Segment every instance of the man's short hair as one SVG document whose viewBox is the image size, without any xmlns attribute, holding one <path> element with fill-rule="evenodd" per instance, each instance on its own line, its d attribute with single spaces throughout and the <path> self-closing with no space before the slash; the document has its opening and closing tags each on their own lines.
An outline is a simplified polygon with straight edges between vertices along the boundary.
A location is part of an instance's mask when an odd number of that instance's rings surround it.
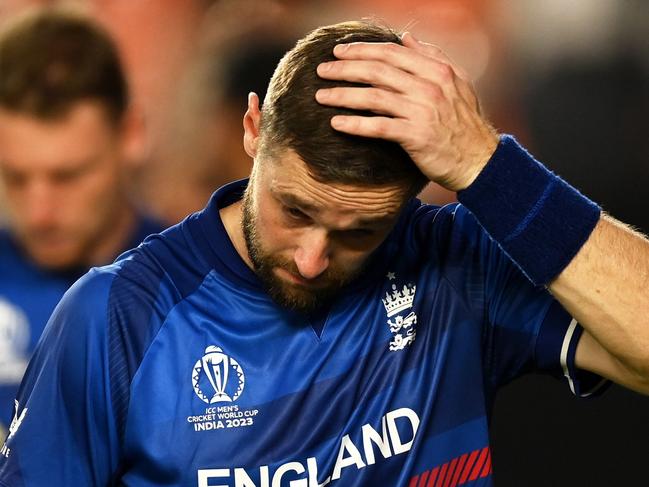
<svg viewBox="0 0 649 487">
<path fill-rule="evenodd" d="M 76 13 L 49 8 L 29 12 L 7 24 L 0 35 L 0 107 L 13 112 L 22 113 L 42 119 L 53 119 L 63 116 L 78 102 L 89 100 L 102 103 L 113 120 L 120 120 L 128 104 L 128 92 L 127 85 L 116 48 L 108 34 L 91 20 Z"/>
<path fill-rule="evenodd" d="M 306 164 L 314 177 L 325 182 L 335 182 L 351 184 L 377 185 L 399 182 L 409 185 L 415 193 L 421 190 L 427 181 L 403 148 L 397 143 L 379 139 L 354 136 L 338 132 L 331 127 L 330 120 L 335 115 L 376 115 L 371 113 L 321 105 L 314 99 L 317 89 L 341 86 L 363 86 L 356 83 L 326 80 L 319 77 L 315 69 L 320 63 L 335 60 L 333 49 L 336 44 L 355 42 L 390 42 L 401 44 L 400 35 L 388 28 L 366 21 L 341 23 L 316 29 L 301 40 L 282 58 L 270 82 L 267 95 L 263 104 L 260 129 L 261 141 L 260 150 L 263 155 L 274 156 L 286 149 L 293 149 Z"/>
</svg>

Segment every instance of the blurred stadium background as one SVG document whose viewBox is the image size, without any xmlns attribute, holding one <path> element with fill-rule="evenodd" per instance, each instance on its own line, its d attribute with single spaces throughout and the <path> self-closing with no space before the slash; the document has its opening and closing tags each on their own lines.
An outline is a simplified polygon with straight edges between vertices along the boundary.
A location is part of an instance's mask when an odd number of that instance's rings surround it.
<svg viewBox="0 0 649 487">
<path fill-rule="evenodd" d="M 472 74 L 486 113 L 500 132 L 514 133 L 541 160 L 603 206 L 609 213 L 647 233 L 649 226 L 649 5 L 646 0 L 413 0 L 280 1 L 262 0 L 84 0 L 61 2 L 26 0 L 0 0 L 0 23 L 32 6 L 64 4 L 87 12 L 108 29 L 117 42 L 126 65 L 134 101 L 145 110 L 149 144 L 148 157 L 134 176 L 134 190 L 143 205 L 171 224 L 203 206 L 214 189 L 227 181 L 246 176 L 251 165 L 241 148 L 241 120 L 248 91 L 262 92 L 278 58 L 294 41 L 315 26 L 352 18 L 376 17 L 396 29 L 408 29 L 423 39 L 440 45 Z M 549 378 L 530 376 L 508 385 L 497 398 L 492 425 L 496 485 L 501 486 L 598 486 L 646 484 L 646 459 L 649 452 L 649 399 L 613 386 L 600 400 L 578 400 L 571 397 L 566 387 Z M 425 199 L 439 203 L 453 200 L 454 194 L 433 187 L 426 189 Z"/>
</svg>

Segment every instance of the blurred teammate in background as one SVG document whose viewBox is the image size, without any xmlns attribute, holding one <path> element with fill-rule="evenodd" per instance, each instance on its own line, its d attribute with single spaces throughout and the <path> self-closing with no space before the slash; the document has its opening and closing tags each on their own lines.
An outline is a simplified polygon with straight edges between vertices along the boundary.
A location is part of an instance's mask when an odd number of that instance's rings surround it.
<svg viewBox="0 0 649 487">
<path fill-rule="evenodd" d="M 237 0 L 237 2 L 216 2 L 203 19 L 191 61 L 178 85 L 173 131 L 163 140 L 164 146 L 152 159 L 156 162 L 143 171 L 143 188 L 145 197 L 151 208 L 167 222 L 176 223 L 187 215 L 204 207 L 215 189 L 231 181 L 247 177 L 253 163 L 242 147 L 243 129 L 241 121 L 246 109 L 248 92 L 253 91 L 263 99 L 269 81 L 277 64 L 285 52 L 291 48 L 302 34 L 301 10 L 286 8 L 273 0 Z M 286 27 L 277 30 L 279 23 Z"/>
<path fill-rule="evenodd" d="M 129 104 L 128 88 L 115 46 L 104 31 L 87 19 L 74 13 L 51 10 L 29 12 L 5 27 L 0 38 L 0 176 L 4 189 L 9 220 L 7 228 L 0 230 L 0 430 L 6 427 L 14 412 L 14 399 L 29 357 L 53 309 L 67 288 L 91 266 L 109 263 L 124 250 L 135 246 L 149 234 L 160 230 L 160 225 L 137 211 L 128 193 L 128 174 L 144 156 L 144 131 L 141 120 Z"/>
</svg>

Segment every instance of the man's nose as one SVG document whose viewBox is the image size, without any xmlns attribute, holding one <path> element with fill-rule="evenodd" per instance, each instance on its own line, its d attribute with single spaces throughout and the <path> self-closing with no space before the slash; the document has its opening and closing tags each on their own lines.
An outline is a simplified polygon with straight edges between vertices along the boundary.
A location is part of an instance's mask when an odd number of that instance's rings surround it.
<svg viewBox="0 0 649 487">
<path fill-rule="evenodd" d="M 25 189 L 25 193 L 23 201 L 23 213 L 27 223 L 32 227 L 45 227 L 51 224 L 55 217 L 57 204 L 55 192 L 47 182 L 34 182 Z"/>
<path fill-rule="evenodd" d="M 328 237 L 325 231 L 314 229 L 304 235 L 300 244 L 294 254 L 294 260 L 300 274 L 304 279 L 314 279 L 323 273 L 329 267 L 329 246 Z"/>
</svg>

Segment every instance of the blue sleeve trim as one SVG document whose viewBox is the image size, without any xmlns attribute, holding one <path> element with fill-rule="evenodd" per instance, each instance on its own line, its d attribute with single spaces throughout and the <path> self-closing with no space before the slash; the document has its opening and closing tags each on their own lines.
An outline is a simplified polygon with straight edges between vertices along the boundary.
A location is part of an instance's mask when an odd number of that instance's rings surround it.
<svg viewBox="0 0 649 487">
<path fill-rule="evenodd" d="M 597 205 L 537 161 L 510 136 L 504 135 L 489 162 L 471 185 L 458 193 L 458 200 L 474 214 L 480 223 L 514 261 L 535 285 L 545 285 L 557 276 L 570 262 L 590 235 L 599 219 L 601 211 Z"/>
</svg>

